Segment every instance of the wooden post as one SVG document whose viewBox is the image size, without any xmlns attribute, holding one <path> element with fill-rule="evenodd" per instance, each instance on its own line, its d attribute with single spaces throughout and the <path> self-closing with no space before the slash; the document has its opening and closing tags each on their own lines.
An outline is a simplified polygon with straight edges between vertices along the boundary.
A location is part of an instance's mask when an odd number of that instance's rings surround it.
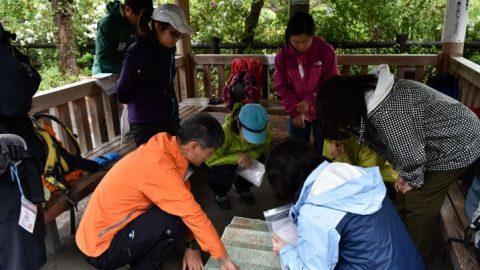
<svg viewBox="0 0 480 270">
<path fill-rule="evenodd" d="M 219 45 L 220 41 L 220 38 L 216 37 L 212 37 L 210 41 L 211 51 L 212 54 L 220 54 L 220 49 Z"/>
<path fill-rule="evenodd" d="M 184 56 L 184 65 L 180 69 L 180 73 L 184 73 L 185 76 L 180 76 L 181 82 L 180 81 L 181 88 L 186 88 L 187 98 L 195 97 L 197 92 L 196 90 L 195 79 L 194 66 L 195 64 L 192 57 L 192 51 L 191 38 L 187 34 L 184 38 L 177 43 L 177 50 L 179 54 Z M 189 4 L 189 0 L 175 0 L 175 4 L 179 5 L 182 9 L 186 17 L 187 22 L 190 24 Z"/>
<path fill-rule="evenodd" d="M 309 12 L 309 0 L 289 0 L 289 9 L 288 7 L 289 17 L 290 17 L 297 12 L 301 11 L 304 12 Z"/>
<path fill-rule="evenodd" d="M 441 72 L 447 72 L 450 57 L 462 56 L 463 52 L 468 16 L 468 0 L 447 0 L 447 3 L 445 13 L 443 30 L 442 35 L 442 52 L 440 62 L 440 68 Z"/>
</svg>

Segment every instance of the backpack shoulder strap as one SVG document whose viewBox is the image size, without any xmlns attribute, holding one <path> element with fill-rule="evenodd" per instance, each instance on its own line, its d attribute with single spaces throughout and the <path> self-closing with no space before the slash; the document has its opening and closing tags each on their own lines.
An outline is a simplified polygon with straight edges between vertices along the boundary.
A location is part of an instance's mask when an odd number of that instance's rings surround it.
<svg viewBox="0 0 480 270">
<path fill-rule="evenodd" d="M 64 129 L 68 135 L 71 141 L 72 141 L 75 148 L 76 155 L 79 156 L 81 152 L 80 151 L 80 147 L 78 143 L 77 138 L 78 136 L 73 133 L 69 128 L 56 117 L 51 115 L 45 114 L 37 114 L 33 115 L 33 116 L 36 121 L 37 121 L 43 118 L 49 119 L 50 120 L 56 123 Z"/>
</svg>

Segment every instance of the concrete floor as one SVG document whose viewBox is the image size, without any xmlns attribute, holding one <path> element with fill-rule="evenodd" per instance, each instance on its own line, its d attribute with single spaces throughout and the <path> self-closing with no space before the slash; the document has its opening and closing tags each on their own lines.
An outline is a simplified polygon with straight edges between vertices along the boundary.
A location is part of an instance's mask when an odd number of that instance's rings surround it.
<svg viewBox="0 0 480 270">
<path fill-rule="evenodd" d="M 284 204 L 275 198 L 267 181 L 264 182 L 260 188 L 251 188 L 257 199 L 257 203 L 253 205 L 243 205 L 235 191 L 231 191 L 229 195 L 231 200 L 232 206 L 231 210 L 220 210 L 214 201 L 213 195 L 206 180 L 204 172 L 200 170 L 191 177 L 192 190 L 197 200 L 213 223 L 220 235 L 222 234 L 225 228 L 231 221 L 234 216 L 244 217 L 258 219 L 263 219 L 263 211 L 279 206 Z M 94 269 L 87 264 L 75 245 L 74 236 L 69 235 L 69 216 L 67 212 L 57 218 L 57 222 L 62 244 L 62 249 L 56 254 L 49 254 L 47 263 L 41 270 L 77 270 Z M 437 270 L 452 269 L 450 262 L 443 259 L 445 247 L 438 232 L 438 237 L 435 242 L 433 258 L 429 264 L 427 269 Z M 285 117 L 273 117 L 271 120 L 273 127 L 274 138 L 278 139 L 285 136 L 286 126 L 287 121 Z M 174 257 L 165 263 L 164 270 L 176 270 L 181 269 L 181 263 L 182 255 L 179 251 Z M 79 205 L 79 211 L 76 217 L 77 221 L 77 225 L 84 211 L 89 198 L 85 198 Z M 223 114 L 212 114 L 220 120 L 223 120 Z M 209 258 L 205 253 L 203 257 L 205 261 Z"/>
<path fill-rule="evenodd" d="M 197 174 L 197 176 L 192 176 L 192 190 L 197 200 L 212 221 L 220 235 L 222 234 L 224 229 L 231 221 L 234 216 L 238 216 L 257 219 L 263 219 L 263 211 L 279 206 L 284 204 L 274 197 L 268 182 L 264 182 L 261 187 L 252 189 L 257 199 L 257 203 L 253 205 L 244 205 L 240 200 L 238 195 L 232 190 L 229 195 L 233 207 L 229 210 L 220 210 L 214 201 L 212 193 L 207 183 L 201 175 Z M 50 256 L 49 254 L 47 264 L 41 269 L 46 270 L 75 270 L 94 269 L 87 264 L 75 245 L 73 236 L 69 235 L 69 217 L 67 212 L 58 218 L 57 218 L 62 242 L 63 246 L 59 253 Z M 443 270 L 452 269 L 451 265 L 448 260 L 443 260 L 445 248 L 440 238 L 437 238 L 435 243 L 433 260 L 429 265 L 428 269 L 437 270 Z M 177 253 L 174 258 L 165 263 L 165 270 L 176 270 L 181 269 L 181 253 Z M 79 211 L 77 215 L 77 225 L 85 208 L 88 198 L 80 203 Z M 204 261 L 209 257 L 204 253 Z"/>
<path fill-rule="evenodd" d="M 224 229 L 230 222 L 234 216 L 238 216 L 259 219 L 263 219 L 263 211 L 282 205 L 282 203 L 275 199 L 267 182 L 266 182 L 259 188 L 251 188 L 257 198 L 257 203 L 249 206 L 243 204 L 236 193 L 233 189 L 229 194 L 231 201 L 233 207 L 229 210 L 220 210 L 214 201 L 212 193 L 203 174 L 201 172 L 192 177 L 191 181 L 192 185 L 192 190 L 195 195 L 197 201 L 201 204 L 203 209 L 212 221 L 221 236 Z M 94 269 L 86 263 L 75 245 L 73 236 L 69 235 L 69 219 L 68 212 L 57 218 L 62 245 L 62 249 L 56 255 L 49 254 L 47 264 L 41 269 L 48 270 L 67 270 Z M 165 270 L 174 270 L 181 269 L 181 254 L 177 254 L 174 258 L 166 263 Z M 87 198 L 80 203 L 77 215 L 77 225 L 86 206 Z M 209 256 L 204 256 L 205 261 Z"/>
</svg>

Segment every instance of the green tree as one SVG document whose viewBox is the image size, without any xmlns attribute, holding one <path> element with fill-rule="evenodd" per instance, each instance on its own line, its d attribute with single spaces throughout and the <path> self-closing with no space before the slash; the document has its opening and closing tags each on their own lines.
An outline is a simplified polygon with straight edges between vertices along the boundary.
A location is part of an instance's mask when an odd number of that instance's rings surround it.
<svg viewBox="0 0 480 270">
<path fill-rule="evenodd" d="M 74 35 L 72 19 L 72 14 L 75 13 L 73 0 L 51 0 L 52 11 L 57 31 L 57 46 L 59 55 L 58 60 L 58 67 L 62 74 L 74 75 L 78 75 L 77 60 L 77 47 Z"/>
</svg>

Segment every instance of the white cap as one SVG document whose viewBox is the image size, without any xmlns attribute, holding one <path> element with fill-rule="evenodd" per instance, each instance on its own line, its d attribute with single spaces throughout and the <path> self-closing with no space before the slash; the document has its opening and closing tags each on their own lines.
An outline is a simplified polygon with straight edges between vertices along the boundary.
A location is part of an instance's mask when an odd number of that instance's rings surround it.
<svg viewBox="0 0 480 270">
<path fill-rule="evenodd" d="M 188 25 L 184 13 L 181 8 L 177 5 L 173 4 L 163 4 L 158 7 L 154 9 L 152 16 L 152 20 L 168 23 L 179 32 L 183 34 L 191 34 L 195 31 Z"/>
</svg>

